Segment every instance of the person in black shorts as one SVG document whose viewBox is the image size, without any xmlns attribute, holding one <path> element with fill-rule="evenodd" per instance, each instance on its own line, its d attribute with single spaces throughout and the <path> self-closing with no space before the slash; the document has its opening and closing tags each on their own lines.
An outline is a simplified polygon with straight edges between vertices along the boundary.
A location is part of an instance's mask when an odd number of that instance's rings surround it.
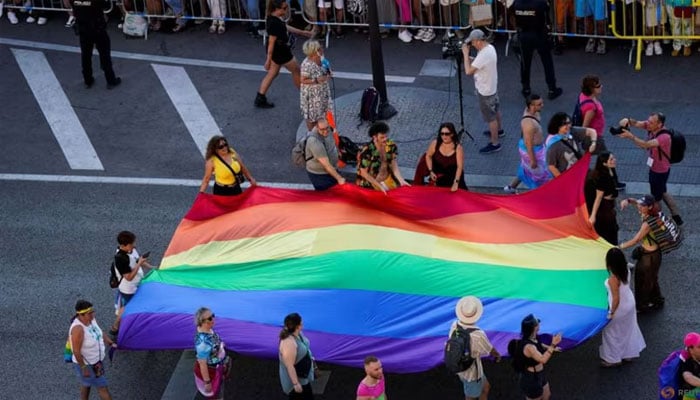
<svg viewBox="0 0 700 400">
<path fill-rule="evenodd" d="M 295 85 L 299 90 L 301 81 L 300 72 L 300 68 L 292 52 L 294 41 L 294 35 L 290 36 L 290 33 L 312 38 L 316 31 L 304 31 L 287 25 L 284 19 L 287 16 L 289 7 L 285 0 L 271 0 L 268 4 L 266 23 L 266 30 L 268 35 L 267 52 L 267 56 L 264 67 L 267 73 L 262 81 L 254 103 L 255 106 L 261 108 L 270 108 L 275 107 L 273 103 L 267 101 L 266 94 L 273 81 L 278 75 L 282 65 L 291 73 Z"/>
<path fill-rule="evenodd" d="M 521 334 L 522 338 L 517 347 L 517 357 L 524 357 L 524 365 L 525 369 L 520 376 L 520 387 L 527 399 L 534 400 L 549 400 L 551 393 L 549 383 L 544 372 L 544 366 L 551 358 L 557 346 L 561 341 L 562 337 L 560 333 L 552 336 L 552 343 L 547 347 L 538 341 L 538 336 L 540 325 L 540 320 L 536 318 L 532 313 L 525 317 L 521 323 Z"/>
</svg>

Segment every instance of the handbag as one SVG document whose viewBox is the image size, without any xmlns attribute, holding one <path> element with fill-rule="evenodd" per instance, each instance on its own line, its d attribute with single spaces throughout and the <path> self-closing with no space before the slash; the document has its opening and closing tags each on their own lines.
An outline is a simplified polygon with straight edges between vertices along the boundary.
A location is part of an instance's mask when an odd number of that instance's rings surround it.
<svg viewBox="0 0 700 400">
<path fill-rule="evenodd" d="M 312 360 L 308 351 L 307 351 L 306 355 L 296 363 L 294 364 L 294 368 L 296 372 L 297 378 L 304 379 L 308 377 L 312 366 Z"/>
<path fill-rule="evenodd" d="M 493 21 L 493 15 L 492 8 L 491 4 L 483 3 L 478 3 L 470 5 L 469 20 L 469 24 L 473 27 L 475 27 L 491 25 Z"/>
<path fill-rule="evenodd" d="M 242 165 L 241 167 L 241 171 L 237 173 L 232 169 L 231 165 L 230 165 L 223 160 L 217 153 L 216 156 L 231 172 L 234 176 L 235 178 L 236 184 L 241 185 L 245 180 L 245 178 L 242 172 Z M 232 158 L 235 161 L 237 161 L 235 157 L 233 155 Z"/>
</svg>

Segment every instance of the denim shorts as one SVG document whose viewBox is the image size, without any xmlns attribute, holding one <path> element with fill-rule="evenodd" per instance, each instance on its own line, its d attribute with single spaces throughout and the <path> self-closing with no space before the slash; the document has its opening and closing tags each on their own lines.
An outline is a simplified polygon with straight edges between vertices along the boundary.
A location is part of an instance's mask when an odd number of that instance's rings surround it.
<svg viewBox="0 0 700 400">
<path fill-rule="evenodd" d="M 104 373 L 99 377 L 95 377 L 95 375 L 92 366 L 88 366 L 87 370 L 90 372 L 90 376 L 88 377 L 83 376 L 82 370 L 79 364 L 73 363 L 74 368 L 79 381 L 80 385 L 84 387 L 107 387 L 107 382 L 106 377 Z"/>
<path fill-rule="evenodd" d="M 483 390 L 484 385 L 488 382 L 487 378 L 485 376 L 475 381 L 468 381 L 462 380 L 465 397 L 474 398 L 479 398 Z"/>
</svg>

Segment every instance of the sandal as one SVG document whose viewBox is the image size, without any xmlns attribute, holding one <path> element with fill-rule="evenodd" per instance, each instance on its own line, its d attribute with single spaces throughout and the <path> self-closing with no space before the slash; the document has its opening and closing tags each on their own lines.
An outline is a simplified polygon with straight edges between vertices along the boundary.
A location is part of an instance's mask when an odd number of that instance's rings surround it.
<svg viewBox="0 0 700 400">
<path fill-rule="evenodd" d="M 225 25 L 223 21 L 219 21 L 219 24 L 217 32 L 218 34 L 222 34 L 225 33 L 226 30 Z"/>
</svg>

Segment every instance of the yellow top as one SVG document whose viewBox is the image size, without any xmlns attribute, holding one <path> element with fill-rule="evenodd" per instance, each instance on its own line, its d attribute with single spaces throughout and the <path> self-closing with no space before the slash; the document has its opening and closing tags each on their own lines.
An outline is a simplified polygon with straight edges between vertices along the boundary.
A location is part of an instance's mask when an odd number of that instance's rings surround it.
<svg viewBox="0 0 700 400">
<path fill-rule="evenodd" d="M 213 156 L 211 159 L 213 163 L 214 169 L 215 182 L 220 185 L 232 185 L 236 184 L 236 179 L 229 168 L 217 157 Z M 230 157 L 231 162 L 230 167 L 237 173 L 241 173 L 241 166 L 238 161 L 236 151 L 229 147 L 229 155 L 222 157 L 225 161 L 227 157 Z"/>
</svg>

